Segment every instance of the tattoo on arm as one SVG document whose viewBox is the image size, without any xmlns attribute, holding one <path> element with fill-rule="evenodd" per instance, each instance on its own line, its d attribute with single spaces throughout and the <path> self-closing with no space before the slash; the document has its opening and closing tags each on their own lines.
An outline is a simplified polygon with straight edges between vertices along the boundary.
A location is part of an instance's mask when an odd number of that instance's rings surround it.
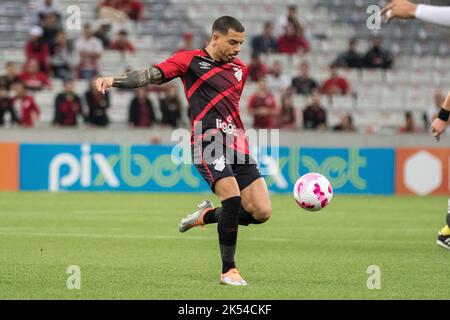
<svg viewBox="0 0 450 320">
<path fill-rule="evenodd" d="M 163 83 L 164 78 L 162 72 L 157 67 L 152 67 L 147 69 L 136 71 L 131 71 L 126 73 L 121 76 L 114 78 L 112 86 L 114 87 L 130 89 L 142 87 L 148 84 L 156 84 L 158 85 Z"/>
</svg>

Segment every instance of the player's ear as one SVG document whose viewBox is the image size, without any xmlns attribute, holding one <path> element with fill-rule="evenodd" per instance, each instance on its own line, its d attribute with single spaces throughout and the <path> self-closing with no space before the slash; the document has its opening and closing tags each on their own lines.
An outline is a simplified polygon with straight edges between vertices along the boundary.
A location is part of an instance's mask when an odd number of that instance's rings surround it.
<svg viewBox="0 0 450 320">
<path fill-rule="evenodd" d="M 213 32 L 212 37 L 212 39 L 215 43 L 218 39 L 219 41 L 220 35 L 220 33 L 218 32 Z"/>
</svg>

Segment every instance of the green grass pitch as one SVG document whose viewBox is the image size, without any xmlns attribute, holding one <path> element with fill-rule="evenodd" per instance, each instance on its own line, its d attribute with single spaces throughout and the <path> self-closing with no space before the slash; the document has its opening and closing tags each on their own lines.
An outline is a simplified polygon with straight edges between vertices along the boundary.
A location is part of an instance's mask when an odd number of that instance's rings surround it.
<svg viewBox="0 0 450 320">
<path fill-rule="evenodd" d="M 377 197 L 336 195 L 329 207 L 319 213 L 307 213 L 297 206 L 290 195 L 272 195 L 273 217 L 268 223 L 259 226 L 241 227 L 239 233 L 237 258 L 238 266 L 250 286 L 240 288 L 219 286 L 220 259 L 215 225 L 208 225 L 205 230 L 194 229 L 184 234 L 178 233 L 177 226 L 181 217 L 193 211 L 197 202 L 212 195 L 104 193 L 0 193 L 0 299 L 415 299 L 450 299 L 450 253 L 435 244 L 436 233 L 444 224 L 447 201 L 446 197 Z M 70 290 L 66 288 L 67 268 L 72 265 L 80 266 L 81 274 L 81 290 Z M 371 275 L 365 272 L 371 264 L 380 267 L 381 289 L 369 290 L 366 282 Z"/>
</svg>

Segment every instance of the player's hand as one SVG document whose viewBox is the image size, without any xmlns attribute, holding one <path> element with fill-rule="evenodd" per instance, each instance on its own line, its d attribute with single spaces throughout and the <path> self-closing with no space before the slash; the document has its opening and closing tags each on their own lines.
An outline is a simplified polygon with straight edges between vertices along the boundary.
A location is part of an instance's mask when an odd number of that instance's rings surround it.
<svg viewBox="0 0 450 320">
<path fill-rule="evenodd" d="M 415 14 L 417 5 L 406 0 L 391 0 L 391 2 L 383 8 L 381 12 L 381 16 L 386 16 L 386 24 L 394 18 L 398 18 L 407 19 L 415 18 Z"/>
<path fill-rule="evenodd" d="M 96 87 L 98 91 L 104 94 L 112 85 L 114 77 L 100 77 L 96 79 Z"/>
<path fill-rule="evenodd" d="M 437 118 L 432 122 L 431 126 L 431 130 L 433 134 L 434 137 L 439 141 L 441 134 L 445 131 L 447 124 L 448 123 L 438 118 Z"/>
</svg>

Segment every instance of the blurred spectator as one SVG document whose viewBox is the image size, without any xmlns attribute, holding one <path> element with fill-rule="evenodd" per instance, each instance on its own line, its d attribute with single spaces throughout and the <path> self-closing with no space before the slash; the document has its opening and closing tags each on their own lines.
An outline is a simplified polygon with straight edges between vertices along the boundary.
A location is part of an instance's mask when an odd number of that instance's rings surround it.
<svg viewBox="0 0 450 320">
<path fill-rule="evenodd" d="M 147 91 L 145 87 L 142 87 L 135 90 L 135 95 L 130 103 L 129 109 L 129 113 L 128 122 L 130 127 L 149 127 L 155 124 L 156 122 L 153 105 L 151 101 L 147 95 Z"/>
<path fill-rule="evenodd" d="M 311 96 L 311 104 L 306 107 L 303 112 L 303 128 L 306 129 L 325 130 L 327 127 L 327 115 L 326 111 L 321 102 L 321 96 L 318 91 L 314 91 Z"/>
<path fill-rule="evenodd" d="M 182 45 L 178 47 L 175 51 L 175 53 L 186 51 L 194 50 L 195 49 L 193 45 L 193 34 L 190 32 L 185 32 L 183 35 L 183 41 Z"/>
<path fill-rule="evenodd" d="M 80 97 L 74 92 L 74 82 L 71 78 L 65 81 L 64 87 L 64 91 L 60 93 L 56 96 L 55 100 L 54 109 L 55 107 L 53 124 L 60 126 L 77 126 L 78 122 L 78 117 L 80 116 L 84 119 L 81 101 Z"/>
<path fill-rule="evenodd" d="M 72 73 L 73 59 L 73 47 L 71 42 L 67 39 L 67 35 L 65 31 L 60 31 L 57 36 L 55 42 L 51 44 L 50 49 L 50 63 L 53 76 L 59 79 L 65 80 L 69 79 L 73 77 Z"/>
<path fill-rule="evenodd" d="M 52 13 L 47 15 L 42 22 L 41 25 L 43 32 L 42 34 L 41 41 L 50 45 L 55 41 L 57 35 L 62 29 L 59 24 L 58 19 L 56 15 Z"/>
<path fill-rule="evenodd" d="M 248 74 L 249 80 L 253 82 L 257 82 L 268 74 L 268 69 L 266 65 L 262 62 L 259 54 L 255 52 L 254 52 L 251 57 L 251 61 L 249 65 L 248 66 Z"/>
<path fill-rule="evenodd" d="M 47 75 L 39 70 L 39 62 L 35 59 L 31 59 L 25 64 L 24 69 L 20 76 L 21 81 L 24 85 L 27 90 L 34 91 L 39 91 L 45 89 L 51 89 L 51 83 Z"/>
<path fill-rule="evenodd" d="M 379 36 L 375 36 L 371 38 L 371 47 L 368 51 L 365 56 L 365 67 L 370 68 L 375 68 L 390 69 L 393 64 L 393 58 L 390 52 L 382 47 L 382 38 Z"/>
<path fill-rule="evenodd" d="M 40 71 L 47 73 L 49 72 L 49 65 L 48 61 L 49 57 L 49 48 L 47 44 L 42 42 L 41 38 L 43 34 L 42 28 L 38 26 L 33 26 L 30 31 L 30 35 L 31 37 L 25 46 L 25 53 L 27 61 L 31 59 L 37 59 L 39 63 L 39 67 Z"/>
<path fill-rule="evenodd" d="M 90 80 L 90 87 L 85 93 L 85 97 L 86 103 L 88 107 L 88 112 L 86 122 L 89 124 L 96 126 L 107 126 L 109 123 L 109 119 L 107 115 L 107 110 L 110 106 L 109 91 L 104 94 L 100 93 L 96 88 L 95 79 Z"/>
<path fill-rule="evenodd" d="M 277 40 L 273 33 L 273 26 L 272 22 L 268 21 L 264 23 L 264 29 L 263 33 L 252 38 L 252 53 L 263 54 L 277 52 Z"/>
<path fill-rule="evenodd" d="M 353 119 L 351 115 L 352 114 L 348 114 L 344 116 L 341 119 L 340 123 L 334 126 L 333 126 L 332 130 L 335 131 L 355 132 L 356 130 L 353 124 Z"/>
<path fill-rule="evenodd" d="M 49 15 L 53 15 L 56 16 L 58 23 L 60 23 L 62 16 L 61 12 L 54 2 L 53 0 L 42 0 L 41 4 L 36 8 L 36 13 L 37 19 L 36 23 L 39 24 Z"/>
<path fill-rule="evenodd" d="M 415 121 L 412 112 L 408 111 L 404 113 L 405 118 L 405 122 L 404 126 L 399 129 L 399 132 L 402 133 L 420 133 L 421 131 L 421 129 L 415 125 Z"/>
<path fill-rule="evenodd" d="M 5 116 L 8 112 L 9 113 L 10 119 L 10 123 L 12 124 L 16 123 L 20 123 L 19 119 L 13 107 L 12 101 L 8 94 L 8 91 L 6 87 L 0 86 L 0 127 L 4 125 L 5 123 Z"/>
<path fill-rule="evenodd" d="M 310 75 L 310 66 L 308 62 L 304 61 L 303 61 L 298 68 L 299 72 L 298 76 L 292 79 L 292 86 L 295 90 L 295 93 L 305 95 L 310 95 L 312 91 L 318 88 L 318 84 Z"/>
<path fill-rule="evenodd" d="M 350 85 L 347 79 L 343 77 L 341 77 L 338 73 L 338 69 L 335 65 L 331 65 L 330 68 L 330 78 L 328 79 L 322 84 L 321 89 L 321 93 L 329 95 L 345 95 L 350 94 Z"/>
<path fill-rule="evenodd" d="M 276 95 L 281 95 L 291 84 L 291 80 L 289 76 L 285 74 L 283 74 L 282 65 L 280 61 L 275 61 L 273 65 L 273 67 L 270 73 L 267 77 L 267 84 L 270 92 L 271 92 Z"/>
<path fill-rule="evenodd" d="M 167 125 L 175 128 L 178 126 L 181 119 L 181 102 L 179 98 L 177 88 L 174 86 L 170 86 L 166 89 L 167 91 L 167 95 L 159 100 L 160 104 L 160 108 L 162 116 L 161 123 L 163 125 Z"/>
<path fill-rule="evenodd" d="M 0 85 L 1 87 L 5 87 L 8 92 L 11 88 L 11 85 L 17 82 L 21 82 L 20 74 L 17 71 L 15 62 L 9 61 L 5 63 L 5 69 L 6 73 L 1 76 L 0 77 Z"/>
<path fill-rule="evenodd" d="M 137 21 L 141 20 L 143 16 L 144 6 L 141 0 L 121 0 L 119 3 L 119 9 L 126 13 L 130 20 Z"/>
<path fill-rule="evenodd" d="M 434 92 L 434 99 L 433 103 L 426 111 L 427 125 L 425 129 L 426 129 L 427 131 L 431 124 L 437 116 L 438 112 L 439 113 L 440 109 L 443 105 L 445 100 L 445 96 L 444 93 L 441 88 L 437 88 Z"/>
<path fill-rule="evenodd" d="M 111 44 L 109 48 L 110 49 L 119 51 L 124 52 L 131 52 L 131 53 L 135 52 L 135 48 L 132 43 L 128 40 L 128 32 L 125 30 L 120 30 L 117 34 L 115 39 Z"/>
<path fill-rule="evenodd" d="M 276 124 L 276 118 L 278 114 L 278 110 L 275 98 L 273 94 L 269 90 L 266 80 L 263 79 L 258 82 L 258 88 L 256 92 L 250 97 L 248 105 L 248 113 L 254 117 L 253 127 L 257 129 L 267 129 L 274 128 Z"/>
<path fill-rule="evenodd" d="M 282 129 L 292 129 L 296 127 L 296 112 L 294 106 L 292 95 L 292 92 L 288 92 L 288 93 L 283 95 L 281 99 L 281 108 L 279 118 L 280 116 L 280 122 L 279 127 Z"/>
<path fill-rule="evenodd" d="M 40 110 L 32 96 L 27 94 L 26 90 L 23 84 L 19 82 L 20 83 L 16 83 L 12 86 L 12 90 L 16 93 L 12 100 L 12 104 L 14 109 L 20 116 L 20 122 L 22 126 L 27 127 L 32 127 L 36 122 L 40 114 Z"/>
<path fill-rule="evenodd" d="M 337 67 L 346 68 L 362 68 L 364 64 L 364 60 L 361 54 L 359 52 L 358 54 L 357 45 L 358 44 L 357 39 L 353 38 L 349 40 L 348 45 L 348 50 L 340 54 L 337 58 L 333 64 L 337 66 Z"/>
<path fill-rule="evenodd" d="M 103 24 L 100 24 L 94 33 L 94 37 L 98 38 L 102 43 L 103 48 L 107 48 L 110 47 L 111 43 L 111 38 L 110 40 L 109 34 L 111 27 L 111 25 L 106 23 L 101 23 Z"/>
<path fill-rule="evenodd" d="M 101 41 L 93 36 L 92 29 L 89 24 L 84 24 L 83 36 L 78 41 L 76 45 L 77 50 L 79 53 L 80 61 L 78 69 L 78 75 L 80 79 L 85 79 L 89 80 L 94 77 L 98 75 L 98 63 L 102 55 L 103 51 L 103 47 Z"/>
<path fill-rule="evenodd" d="M 99 5 L 97 9 L 98 11 L 98 19 L 99 19 L 113 23 L 116 22 L 122 23 L 129 20 L 128 14 L 121 9 L 121 0 L 103 0 Z"/>
<path fill-rule="evenodd" d="M 283 32 L 285 32 L 286 27 L 288 24 L 292 24 L 294 28 L 294 33 L 297 35 L 303 35 L 304 33 L 304 28 L 300 22 L 297 16 L 297 9 L 298 9 L 297 5 L 293 4 L 287 6 L 287 14 L 280 16 L 277 21 L 275 28 L 275 35 L 277 36 L 281 36 Z"/>
<path fill-rule="evenodd" d="M 308 52 L 310 48 L 309 42 L 304 37 L 303 33 L 296 33 L 295 27 L 292 23 L 288 23 L 285 28 L 284 34 L 279 37 L 277 44 L 278 48 L 278 52 L 287 54 L 292 55 L 300 53 L 303 54 Z"/>
</svg>

